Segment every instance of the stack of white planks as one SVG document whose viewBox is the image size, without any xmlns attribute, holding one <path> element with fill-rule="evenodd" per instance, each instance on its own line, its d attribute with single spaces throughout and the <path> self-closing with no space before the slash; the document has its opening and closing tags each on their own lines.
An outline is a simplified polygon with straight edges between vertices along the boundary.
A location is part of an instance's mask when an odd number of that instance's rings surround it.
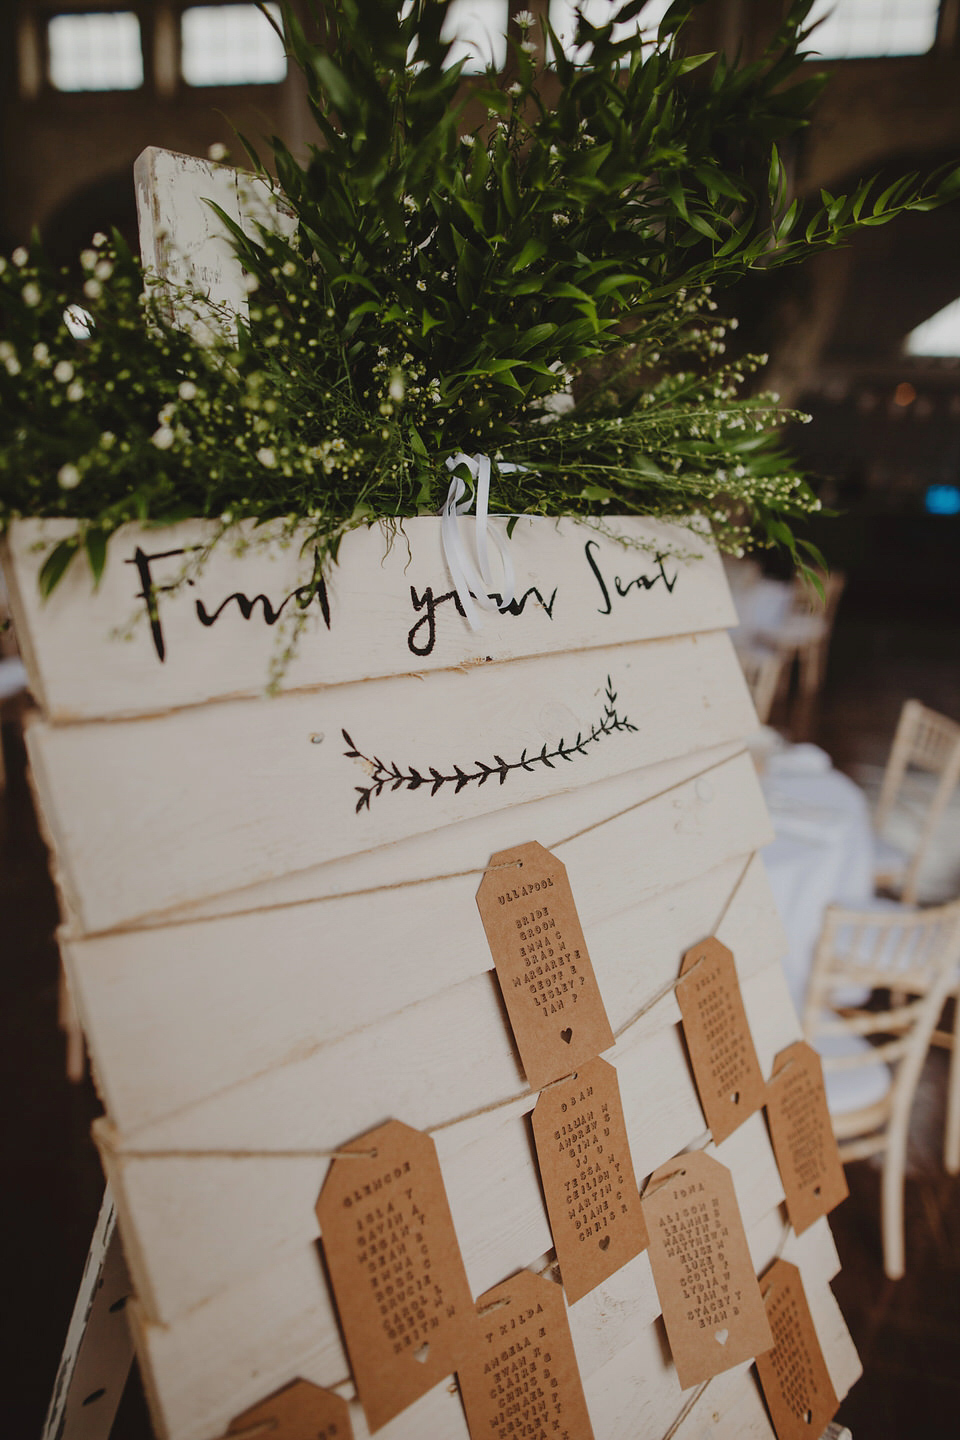
<svg viewBox="0 0 960 1440">
<path fill-rule="evenodd" d="M 379 529 L 349 535 L 325 591 L 310 601 L 297 652 L 273 697 L 262 693 L 279 635 L 313 566 L 294 540 L 261 534 L 239 553 L 222 543 L 199 570 L 192 565 L 212 526 L 120 532 L 98 590 L 78 566 L 41 605 L 36 576 L 57 525 L 18 522 L 4 541 L 3 560 L 17 630 L 41 713 L 28 729 L 29 754 L 62 896 L 62 953 L 107 1115 L 96 1128 L 137 1296 L 131 1318 L 157 1432 L 170 1440 L 214 1440 L 236 1415 L 298 1375 L 354 1396 L 318 1243 L 315 1202 L 335 1148 L 391 1116 L 434 1135 L 470 1285 L 477 1295 L 526 1265 L 544 1270 L 554 1258 L 528 1120 L 533 1105 L 503 1007 L 474 896 L 492 852 L 536 839 L 564 862 L 617 1044 L 605 1057 L 616 1065 L 637 1179 L 704 1136 L 705 1126 L 669 990 L 684 951 L 711 932 L 732 949 L 763 1073 L 800 1031 L 779 967 L 785 944 L 757 851 L 771 833 L 744 740 L 756 719 L 724 626 L 736 623 L 717 556 L 682 533 L 637 520 L 610 520 L 602 532 L 567 521 L 522 520 L 510 541 L 520 600 L 474 635 L 458 611 L 442 558 L 438 519 L 412 520 L 389 549 Z M 666 1345 L 646 1253 L 569 1309 L 571 1327 L 596 1439 L 702 1435 L 766 1437 L 772 1433 L 754 1373 L 742 1366 L 715 1379 L 675 1432 L 685 1402 Z M 838 1396 L 859 1376 L 858 1360 L 828 1285 L 838 1263 L 826 1220 L 797 1237 L 787 1232 L 782 1188 L 762 1115 L 755 1115 L 715 1151 L 732 1171 L 757 1271 L 781 1248 L 799 1267 Z M 453 1380 L 441 1384 L 377 1433 L 387 1440 L 458 1440 L 468 1434 Z M 357 1403 L 351 1406 L 355 1435 L 368 1435 Z M 147 168 L 178 163 L 153 151 Z M 193 161 L 194 191 L 208 172 Z M 612 531 L 648 548 L 623 548 Z"/>
</svg>

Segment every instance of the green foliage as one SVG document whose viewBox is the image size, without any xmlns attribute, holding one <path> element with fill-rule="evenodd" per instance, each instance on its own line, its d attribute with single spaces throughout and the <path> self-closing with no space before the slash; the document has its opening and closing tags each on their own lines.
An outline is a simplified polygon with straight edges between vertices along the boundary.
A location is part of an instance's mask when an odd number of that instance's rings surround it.
<svg viewBox="0 0 960 1440">
<path fill-rule="evenodd" d="M 673 4 L 655 40 L 580 21 L 578 60 L 566 59 L 552 30 L 521 27 L 505 77 L 489 72 L 468 88 L 441 35 L 449 0 L 401 6 L 398 0 L 348 0 L 316 17 L 323 43 L 308 39 L 290 3 L 281 4 L 288 53 L 305 75 L 319 138 L 301 162 L 277 136 L 271 142 L 279 197 L 297 218 L 293 235 L 231 233 L 249 279 L 250 309 L 234 339 L 195 336 L 168 323 L 156 276 L 144 279 L 119 240 L 84 253 L 83 302 L 95 319 L 89 338 L 73 340 L 62 319 L 69 292 L 35 246 L 0 272 L 0 522 L 18 514 L 78 516 L 78 535 L 49 555 L 41 583 L 50 589 L 80 548 L 99 577 L 110 533 L 126 520 L 163 524 L 190 514 L 234 520 L 283 516 L 305 523 L 323 558 L 333 556 L 345 527 L 439 510 L 450 480 L 446 459 L 463 450 L 510 463 L 497 474 L 494 508 L 526 513 L 646 513 L 712 527 L 722 546 L 739 549 L 752 531 L 801 558 L 789 522 L 818 504 L 777 448 L 775 397 L 743 393 L 759 359 L 729 365 L 714 293 L 750 268 L 785 265 L 905 211 L 942 204 L 960 190 L 960 170 L 904 178 L 874 198 L 870 181 L 843 197 L 824 193 L 808 213 L 790 196 L 778 148 L 803 125 L 825 77 L 798 72 L 809 0 L 796 2 L 762 57 L 747 65 L 683 53 L 682 28 L 692 3 Z M 643 21 L 641 0 L 630 0 L 614 19 Z M 482 118 L 462 136 L 466 114 Z"/>
</svg>

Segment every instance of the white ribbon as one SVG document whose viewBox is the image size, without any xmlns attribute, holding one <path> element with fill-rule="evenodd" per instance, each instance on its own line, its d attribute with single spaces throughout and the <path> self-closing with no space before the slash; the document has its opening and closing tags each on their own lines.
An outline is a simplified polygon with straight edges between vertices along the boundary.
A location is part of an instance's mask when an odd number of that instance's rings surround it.
<svg viewBox="0 0 960 1440">
<path fill-rule="evenodd" d="M 475 486 L 476 511 L 473 531 L 476 562 L 471 554 L 459 523 L 461 517 L 468 514 L 474 499 L 461 476 L 454 474 L 441 513 L 441 534 L 444 554 L 459 600 L 471 629 L 480 630 L 483 624 L 477 608 L 489 611 L 507 609 L 515 597 L 515 580 L 513 564 L 505 538 L 489 524 L 490 458 L 485 455 L 471 456 L 461 452 L 445 461 L 452 472 L 462 465 L 468 469 Z M 490 543 L 499 557 L 502 580 L 498 590 L 490 565 Z M 501 595 L 499 603 L 488 595 L 492 589 Z M 501 470 L 513 469 L 517 467 L 502 465 Z"/>
</svg>

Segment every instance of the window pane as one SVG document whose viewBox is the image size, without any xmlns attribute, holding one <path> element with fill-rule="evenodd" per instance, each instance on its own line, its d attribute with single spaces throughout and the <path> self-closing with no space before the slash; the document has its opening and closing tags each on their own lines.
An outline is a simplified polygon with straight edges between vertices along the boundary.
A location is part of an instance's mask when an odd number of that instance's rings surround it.
<svg viewBox="0 0 960 1440">
<path fill-rule="evenodd" d="M 573 43 L 579 10 L 590 24 L 597 26 L 606 23 L 625 4 L 627 0 L 550 0 L 549 11 L 550 21 L 562 42 L 565 54 L 570 58 L 586 58 L 579 55 Z M 630 21 L 615 27 L 613 37 L 616 42 L 625 38 L 639 29 L 647 35 L 651 43 L 655 42 L 658 27 L 672 0 L 649 0 L 640 14 Z"/>
<path fill-rule="evenodd" d="M 918 326 L 907 336 L 905 348 L 908 354 L 920 356 L 939 356 L 960 357 L 960 297 Z"/>
<path fill-rule="evenodd" d="M 286 77 L 287 65 L 283 42 L 258 8 L 252 4 L 193 6 L 183 12 L 181 24 L 181 68 L 184 79 L 191 86 L 262 84 L 278 83 Z M 267 9 L 279 23 L 281 13 L 277 4 L 268 4 Z"/>
<path fill-rule="evenodd" d="M 926 53 L 935 42 L 940 0 L 815 0 L 806 24 L 823 19 L 806 43 L 810 52 L 824 59 L 919 54 Z"/>
<path fill-rule="evenodd" d="M 85 14 L 64 14 L 51 17 L 47 26 L 50 82 L 59 91 L 100 91 L 137 89 L 143 85 L 143 66 L 139 20 L 133 12 L 105 12 Z"/>
<path fill-rule="evenodd" d="M 451 66 L 465 58 L 464 73 L 478 73 L 492 64 L 498 71 L 504 67 L 507 52 L 508 0 L 452 0 L 441 34 L 442 39 L 453 42 L 446 61 Z"/>
</svg>

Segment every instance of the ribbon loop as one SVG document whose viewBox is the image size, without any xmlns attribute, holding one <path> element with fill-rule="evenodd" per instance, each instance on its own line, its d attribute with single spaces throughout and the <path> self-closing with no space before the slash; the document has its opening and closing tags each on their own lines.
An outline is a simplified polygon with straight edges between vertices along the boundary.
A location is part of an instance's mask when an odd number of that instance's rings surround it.
<svg viewBox="0 0 960 1440">
<path fill-rule="evenodd" d="M 483 626 L 479 610 L 505 611 L 515 599 L 515 580 L 513 564 L 505 538 L 490 524 L 489 499 L 491 472 L 490 457 L 481 454 L 473 456 L 461 452 L 446 459 L 447 468 L 454 472 L 441 514 L 441 536 L 445 559 L 459 600 L 471 629 L 477 631 Z M 471 553 L 459 520 L 468 515 L 475 499 L 475 524 L 472 531 L 476 558 Z M 502 577 L 498 590 L 491 566 L 491 546 L 498 558 Z M 461 476 L 455 473 L 460 466 L 466 466 L 476 490 L 471 492 Z M 500 602 L 490 597 L 491 590 L 500 595 Z"/>
</svg>

